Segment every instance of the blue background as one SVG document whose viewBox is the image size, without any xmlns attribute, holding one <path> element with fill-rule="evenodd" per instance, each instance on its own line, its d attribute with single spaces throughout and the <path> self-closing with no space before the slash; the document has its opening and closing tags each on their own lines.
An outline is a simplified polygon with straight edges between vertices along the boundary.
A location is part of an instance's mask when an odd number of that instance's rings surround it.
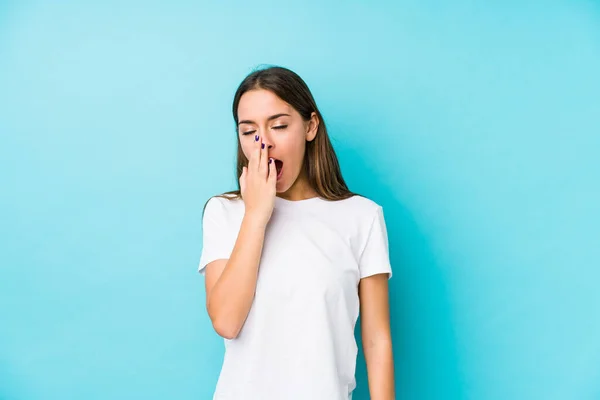
<svg viewBox="0 0 600 400">
<path fill-rule="evenodd" d="M 390 282 L 398 399 L 600 399 L 600 4 L 596 1 L 309 1 L 292 4 L 265 1 L 216 3 L 212 2 L 51 2 L 5 1 L 0 3 L 0 253 L 0 399 L 209 399 L 218 376 L 223 350 L 222 340 L 213 332 L 204 307 L 203 279 L 195 272 L 201 251 L 201 212 L 207 197 L 234 187 L 235 130 L 230 109 L 235 86 L 258 64 L 278 64 L 294 69 L 308 82 L 324 115 L 350 188 L 382 204 L 386 213 L 395 275 Z M 362 352 L 359 357 L 357 400 L 369 398 Z"/>
</svg>

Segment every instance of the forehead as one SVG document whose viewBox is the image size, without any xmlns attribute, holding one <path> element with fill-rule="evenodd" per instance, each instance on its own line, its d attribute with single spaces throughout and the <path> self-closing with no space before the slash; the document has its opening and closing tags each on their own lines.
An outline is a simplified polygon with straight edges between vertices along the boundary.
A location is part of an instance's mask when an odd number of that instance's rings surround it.
<svg viewBox="0 0 600 400">
<path fill-rule="evenodd" d="M 249 91 L 243 94 L 238 105 L 238 120 L 267 118 L 272 115 L 282 113 L 292 114 L 294 110 L 291 106 L 276 95 L 268 90 L 259 89 Z"/>
</svg>

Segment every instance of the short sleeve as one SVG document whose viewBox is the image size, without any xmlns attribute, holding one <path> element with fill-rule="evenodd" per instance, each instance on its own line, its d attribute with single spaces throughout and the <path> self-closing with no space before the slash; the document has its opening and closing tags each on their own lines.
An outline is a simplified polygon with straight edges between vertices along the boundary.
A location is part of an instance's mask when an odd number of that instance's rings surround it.
<svg viewBox="0 0 600 400">
<path fill-rule="evenodd" d="M 382 207 L 378 206 L 375 214 L 371 222 L 368 235 L 359 260 L 360 279 L 381 273 L 388 273 L 388 278 L 391 278 L 392 274 L 391 265 L 389 257 L 389 245 L 386 225 Z"/>
<path fill-rule="evenodd" d="M 236 237 L 231 234 L 230 222 L 227 213 L 227 208 L 223 202 L 229 200 L 216 197 L 212 197 L 206 204 L 202 221 L 202 246 L 200 259 L 198 269 L 199 273 L 204 274 L 206 265 L 213 261 L 220 259 L 229 259 L 234 246 Z"/>
</svg>

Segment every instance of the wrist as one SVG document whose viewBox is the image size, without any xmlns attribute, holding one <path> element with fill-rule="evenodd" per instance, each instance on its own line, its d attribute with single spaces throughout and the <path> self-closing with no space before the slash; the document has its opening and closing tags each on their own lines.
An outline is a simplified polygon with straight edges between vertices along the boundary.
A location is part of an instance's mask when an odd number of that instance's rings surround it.
<svg viewBox="0 0 600 400">
<path fill-rule="evenodd" d="M 243 219 L 243 223 L 249 225 L 255 229 L 265 229 L 267 223 L 262 216 L 259 215 L 255 213 L 250 212 L 246 212 L 244 215 Z"/>
</svg>

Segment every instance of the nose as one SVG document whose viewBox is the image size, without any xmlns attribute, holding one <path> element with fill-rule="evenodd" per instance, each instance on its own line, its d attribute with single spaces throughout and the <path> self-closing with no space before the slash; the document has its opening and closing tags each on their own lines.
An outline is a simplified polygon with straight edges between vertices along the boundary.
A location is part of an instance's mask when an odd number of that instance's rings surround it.
<svg viewBox="0 0 600 400">
<path fill-rule="evenodd" d="M 263 133 L 262 141 L 267 147 L 269 149 L 273 148 L 274 146 L 273 142 L 270 137 L 270 134 L 266 133 Z"/>
</svg>

